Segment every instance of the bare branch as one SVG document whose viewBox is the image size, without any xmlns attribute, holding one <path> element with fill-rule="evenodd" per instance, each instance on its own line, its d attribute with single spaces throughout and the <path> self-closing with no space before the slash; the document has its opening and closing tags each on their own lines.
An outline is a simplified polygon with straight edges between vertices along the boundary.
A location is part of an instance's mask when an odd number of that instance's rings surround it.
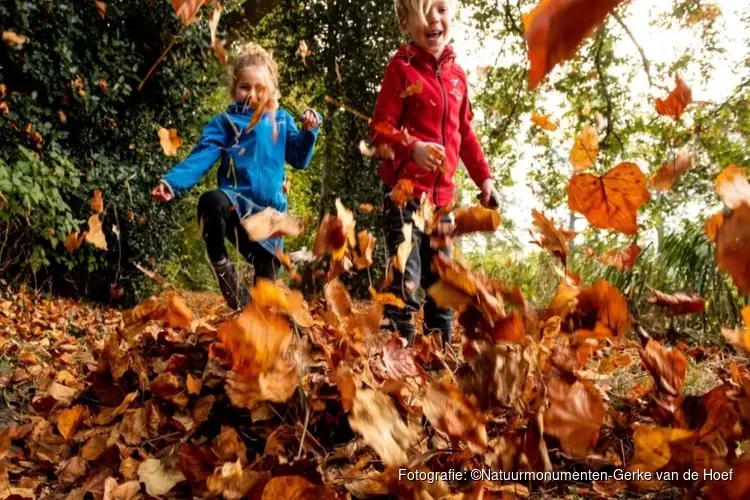
<svg viewBox="0 0 750 500">
<path fill-rule="evenodd" d="M 638 42 L 632 32 L 621 17 L 617 12 L 613 12 L 613 17 L 625 31 L 637 49 L 640 54 L 649 84 L 651 87 L 655 87 L 664 90 L 669 90 L 667 87 L 655 84 L 652 79 L 651 72 L 651 64 L 645 53 L 644 49 L 642 47 Z"/>
<path fill-rule="evenodd" d="M 607 123 L 606 134 L 603 141 L 605 144 L 610 135 L 614 135 L 620 146 L 621 153 L 624 153 L 624 146 L 622 141 L 618 134 L 614 131 L 614 119 L 613 121 L 614 107 L 606 83 L 606 75 L 602 68 L 602 51 L 605 39 L 604 36 L 606 25 L 598 31 L 597 37 L 599 42 L 596 49 L 595 62 L 600 90 L 603 98 L 606 102 L 607 108 L 606 112 L 607 116 Z"/>
</svg>

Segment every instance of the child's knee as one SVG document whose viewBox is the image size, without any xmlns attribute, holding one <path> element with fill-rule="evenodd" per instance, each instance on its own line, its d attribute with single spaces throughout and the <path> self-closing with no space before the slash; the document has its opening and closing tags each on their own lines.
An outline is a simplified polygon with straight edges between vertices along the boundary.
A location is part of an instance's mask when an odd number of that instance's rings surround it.
<svg viewBox="0 0 750 500">
<path fill-rule="evenodd" d="M 198 214 L 199 218 L 220 214 L 225 203 L 226 197 L 220 190 L 213 190 L 204 192 L 199 198 L 198 205 Z"/>
</svg>

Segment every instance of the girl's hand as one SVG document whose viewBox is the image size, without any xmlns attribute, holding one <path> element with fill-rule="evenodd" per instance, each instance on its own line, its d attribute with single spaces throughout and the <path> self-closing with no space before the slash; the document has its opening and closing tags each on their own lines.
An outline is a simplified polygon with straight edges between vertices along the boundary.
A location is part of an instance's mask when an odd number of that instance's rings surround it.
<svg viewBox="0 0 750 500">
<path fill-rule="evenodd" d="M 307 131 L 311 131 L 320 125 L 320 121 L 318 117 L 317 113 L 312 110 L 308 109 L 302 114 L 301 119 L 303 123 L 303 129 Z"/>
<path fill-rule="evenodd" d="M 412 157 L 420 168 L 433 172 L 439 169 L 445 157 L 445 149 L 441 144 L 435 143 L 426 143 L 418 140 L 413 147 L 412 153 Z"/>
<path fill-rule="evenodd" d="M 158 202 L 167 202 L 172 199 L 172 195 L 164 182 L 160 181 L 157 185 L 153 190 L 151 194 L 153 199 Z"/>
<path fill-rule="evenodd" d="M 492 179 L 487 179 L 481 184 L 480 189 L 481 193 L 479 197 L 481 205 L 486 208 L 495 209 L 499 208 L 500 202 L 500 197 L 493 183 Z"/>
</svg>

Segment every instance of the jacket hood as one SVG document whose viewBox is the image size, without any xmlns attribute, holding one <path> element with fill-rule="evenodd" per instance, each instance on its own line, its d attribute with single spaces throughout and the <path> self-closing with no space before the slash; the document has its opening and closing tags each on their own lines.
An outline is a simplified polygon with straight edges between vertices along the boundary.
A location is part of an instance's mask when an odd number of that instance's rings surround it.
<svg viewBox="0 0 750 500">
<path fill-rule="evenodd" d="M 448 65 L 452 65 L 455 59 L 455 53 L 451 45 L 446 45 L 438 61 L 433 54 L 421 47 L 414 42 L 410 42 L 399 47 L 393 59 L 399 59 L 409 63 L 415 63 L 429 67 L 435 67 L 438 63 L 442 68 Z"/>
</svg>

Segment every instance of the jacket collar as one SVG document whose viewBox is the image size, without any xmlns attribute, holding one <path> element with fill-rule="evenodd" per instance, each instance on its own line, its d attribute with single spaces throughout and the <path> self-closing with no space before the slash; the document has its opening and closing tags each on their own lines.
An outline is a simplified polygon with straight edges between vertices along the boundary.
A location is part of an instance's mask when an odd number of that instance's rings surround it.
<svg viewBox="0 0 750 500">
<path fill-rule="evenodd" d="M 227 106 L 226 112 L 228 113 L 246 115 L 250 116 L 254 113 L 254 109 L 250 107 L 243 104 L 234 103 Z"/>
<path fill-rule="evenodd" d="M 434 54 L 416 44 L 414 41 L 403 45 L 399 48 L 394 57 L 402 59 L 410 63 L 416 63 L 434 69 L 438 66 L 442 69 L 446 69 L 452 65 L 455 58 L 455 53 L 451 45 L 446 45 L 439 59 L 435 58 Z"/>
</svg>

